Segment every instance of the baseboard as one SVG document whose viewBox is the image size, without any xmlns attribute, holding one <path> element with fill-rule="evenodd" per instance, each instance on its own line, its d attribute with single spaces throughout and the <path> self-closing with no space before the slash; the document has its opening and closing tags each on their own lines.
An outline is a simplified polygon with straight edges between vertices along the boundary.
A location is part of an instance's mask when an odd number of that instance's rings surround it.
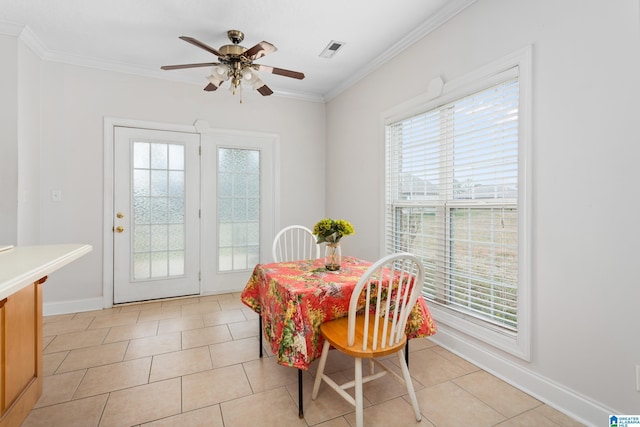
<svg viewBox="0 0 640 427">
<path fill-rule="evenodd" d="M 46 316 L 64 314 L 73 313 L 103 309 L 103 297 L 97 297 L 97 298 L 52 302 L 43 302 L 43 315 Z"/>
<path fill-rule="evenodd" d="M 244 287 L 233 287 L 231 288 L 226 288 L 222 289 L 218 288 L 212 289 L 203 288 L 202 291 L 201 296 L 217 295 L 235 293 L 240 293 L 243 291 Z"/>
<path fill-rule="evenodd" d="M 430 338 L 434 342 L 510 384 L 563 413 L 589 426 L 600 426 L 608 423 L 609 415 L 616 411 L 592 400 L 566 387 L 540 375 L 471 342 L 456 332 L 441 324 L 438 329 L 438 333 Z"/>
</svg>

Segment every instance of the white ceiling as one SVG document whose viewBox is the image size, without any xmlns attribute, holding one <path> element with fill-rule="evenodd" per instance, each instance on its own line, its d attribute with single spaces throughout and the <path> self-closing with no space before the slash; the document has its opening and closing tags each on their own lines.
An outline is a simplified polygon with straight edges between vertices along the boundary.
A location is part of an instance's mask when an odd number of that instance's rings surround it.
<svg viewBox="0 0 640 427">
<path fill-rule="evenodd" d="M 64 0 L 0 0 L 0 33 L 18 36 L 43 59 L 188 82 L 205 86 L 209 68 L 163 71 L 161 65 L 208 62 L 217 61 L 215 56 L 177 38 L 184 35 L 193 37 L 217 49 L 224 44 L 230 44 L 226 34 L 229 29 L 241 30 L 246 34 L 242 45 L 248 48 L 263 40 L 273 44 L 279 49 L 256 63 L 303 72 L 307 78 L 300 80 L 262 73 L 262 78 L 277 95 L 320 101 L 330 99 L 465 8 L 476 0 L 406 0 L 384 1 L 360 0 L 243 0 L 239 1 L 201 0 Z M 343 48 L 331 59 L 320 58 L 319 54 L 332 41 L 345 42 Z"/>
</svg>

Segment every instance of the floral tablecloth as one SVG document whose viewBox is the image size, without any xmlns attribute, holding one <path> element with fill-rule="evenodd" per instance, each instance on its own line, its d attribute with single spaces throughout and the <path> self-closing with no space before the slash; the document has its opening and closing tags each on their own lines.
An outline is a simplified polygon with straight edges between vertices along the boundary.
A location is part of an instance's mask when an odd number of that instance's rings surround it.
<svg viewBox="0 0 640 427">
<path fill-rule="evenodd" d="M 316 358 L 320 356 L 322 348 L 322 338 L 319 332 L 321 323 L 337 318 L 347 316 L 351 294 L 357 282 L 372 263 L 352 257 L 343 257 L 340 272 L 330 272 L 325 269 L 323 259 L 309 260 L 256 265 L 252 274 L 241 296 L 241 301 L 262 316 L 264 335 L 277 359 L 279 364 L 306 370 Z M 411 312 L 406 331 L 409 338 L 415 338 L 433 335 L 436 331 L 436 326 L 422 297 Z"/>
</svg>

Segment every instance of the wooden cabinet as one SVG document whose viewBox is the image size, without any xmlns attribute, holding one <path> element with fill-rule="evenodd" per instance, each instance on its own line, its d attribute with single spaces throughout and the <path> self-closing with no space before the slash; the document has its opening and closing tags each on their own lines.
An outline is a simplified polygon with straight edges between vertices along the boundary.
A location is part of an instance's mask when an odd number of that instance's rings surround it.
<svg viewBox="0 0 640 427">
<path fill-rule="evenodd" d="M 13 427 L 20 426 L 42 393 L 42 286 L 48 275 L 91 251 L 91 245 L 73 244 L 51 245 L 17 247 L 1 247 L 0 254 L 0 427 Z"/>
<path fill-rule="evenodd" d="M 45 277 L 7 297 L 2 301 L 0 311 L 0 427 L 19 426 L 24 420 L 42 393 L 42 284 L 47 279 Z"/>
</svg>

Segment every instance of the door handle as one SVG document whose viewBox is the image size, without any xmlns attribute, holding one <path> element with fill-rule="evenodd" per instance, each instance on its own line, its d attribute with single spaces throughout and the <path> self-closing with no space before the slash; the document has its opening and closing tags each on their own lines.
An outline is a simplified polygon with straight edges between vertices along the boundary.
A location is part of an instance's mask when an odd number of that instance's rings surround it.
<svg viewBox="0 0 640 427">
<path fill-rule="evenodd" d="M 114 228 L 115 232 L 120 233 L 122 233 L 124 231 L 124 227 L 120 226 Z"/>
</svg>

